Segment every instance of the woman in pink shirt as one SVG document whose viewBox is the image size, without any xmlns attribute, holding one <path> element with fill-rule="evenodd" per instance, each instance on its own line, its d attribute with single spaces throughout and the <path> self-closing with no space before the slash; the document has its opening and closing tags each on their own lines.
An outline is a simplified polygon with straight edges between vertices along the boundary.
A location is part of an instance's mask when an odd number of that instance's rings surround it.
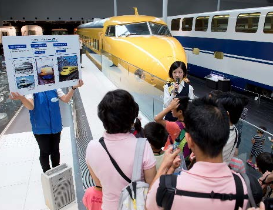
<svg viewBox="0 0 273 210">
<path fill-rule="evenodd" d="M 118 89 L 107 93 L 99 104 L 98 107 L 98 115 L 106 131 L 104 132 L 103 136 L 105 144 L 109 152 L 120 168 L 127 177 L 131 179 L 132 177 L 134 157 L 137 139 L 130 131 L 132 125 L 135 119 L 138 115 L 137 105 L 132 96 L 127 91 Z M 86 152 L 86 161 L 91 175 L 97 187 L 101 185 L 103 194 L 102 207 L 103 210 L 112 210 L 118 208 L 119 197 L 122 190 L 128 183 L 119 173 L 115 168 L 105 150 L 98 140 L 92 140 L 88 145 Z M 154 157 L 153 152 L 148 141 L 147 140 L 144 152 L 142 168 L 142 177 L 145 182 L 149 184 L 151 183 L 156 173 L 156 161 Z"/>
</svg>

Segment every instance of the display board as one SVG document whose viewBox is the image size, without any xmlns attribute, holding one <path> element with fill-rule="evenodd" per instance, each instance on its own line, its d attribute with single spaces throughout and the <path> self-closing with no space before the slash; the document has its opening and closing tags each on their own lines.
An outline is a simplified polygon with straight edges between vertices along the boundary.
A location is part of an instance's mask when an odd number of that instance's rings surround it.
<svg viewBox="0 0 273 210">
<path fill-rule="evenodd" d="M 18 92 L 23 95 L 76 85 L 81 77 L 79 35 L 45 35 L 43 36 L 9 36 L 3 37 L 3 45 L 8 77 L 9 87 L 11 92 Z"/>
</svg>

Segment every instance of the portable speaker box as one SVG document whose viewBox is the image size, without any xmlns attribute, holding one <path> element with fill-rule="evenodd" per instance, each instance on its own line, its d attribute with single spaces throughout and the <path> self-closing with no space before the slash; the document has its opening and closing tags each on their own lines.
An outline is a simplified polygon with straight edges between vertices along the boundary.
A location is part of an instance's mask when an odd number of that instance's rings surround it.
<svg viewBox="0 0 273 210">
<path fill-rule="evenodd" d="M 218 85 L 218 82 L 207 78 L 206 81 L 207 88 L 208 87 L 213 89 L 217 89 Z"/>
<path fill-rule="evenodd" d="M 43 189 L 45 202 L 47 206 L 50 210 L 58 210 L 60 209 L 76 202 L 75 198 L 75 194 L 74 183 L 72 172 L 72 168 L 68 166 L 64 162 L 64 164 L 58 166 L 50 170 L 49 170 L 41 175 L 42 187 Z"/>
<path fill-rule="evenodd" d="M 229 79 L 224 79 L 226 80 L 219 80 L 218 83 L 218 90 L 220 90 L 224 92 L 230 91 L 231 87 L 231 83 Z"/>
</svg>

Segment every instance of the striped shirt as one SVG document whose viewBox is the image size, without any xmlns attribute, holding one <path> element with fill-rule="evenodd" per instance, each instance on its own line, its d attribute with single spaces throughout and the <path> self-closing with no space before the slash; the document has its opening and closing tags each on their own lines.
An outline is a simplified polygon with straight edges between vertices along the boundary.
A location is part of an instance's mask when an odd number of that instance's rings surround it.
<svg viewBox="0 0 273 210">
<path fill-rule="evenodd" d="M 245 168 L 244 164 L 242 160 L 236 157 L 232 157 L 234 158 L 231 158 L 231 160 L 229 164 L 229 167 L 234 171 L 238 173 L 245 173 Z"/>
<path fill-rule="evenodd" d="M 255 135 L 253 138 L 255 141 L 252 147 L 251 154 L 252 155 L 256 157 L 263 152 L 263 143 L 265 142 L 265 138 L 262 134 L 261 136 L 259 135 Z"/>
</svg>

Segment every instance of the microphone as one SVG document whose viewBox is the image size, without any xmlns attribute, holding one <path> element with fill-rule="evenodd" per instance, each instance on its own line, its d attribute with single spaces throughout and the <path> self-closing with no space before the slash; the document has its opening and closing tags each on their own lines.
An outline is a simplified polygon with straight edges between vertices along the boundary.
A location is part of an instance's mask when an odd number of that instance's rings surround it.
<svg viewBox="0 0 273 210">
<path fill-rule="evenodd" d="M 180 78 L 176 78 L 176 84 L 180 85 L 179 84 L 180 82 Z M 177 96 L 178 92 L 178 88 L 175 88 L 175 93 Z"/>
</svg>

